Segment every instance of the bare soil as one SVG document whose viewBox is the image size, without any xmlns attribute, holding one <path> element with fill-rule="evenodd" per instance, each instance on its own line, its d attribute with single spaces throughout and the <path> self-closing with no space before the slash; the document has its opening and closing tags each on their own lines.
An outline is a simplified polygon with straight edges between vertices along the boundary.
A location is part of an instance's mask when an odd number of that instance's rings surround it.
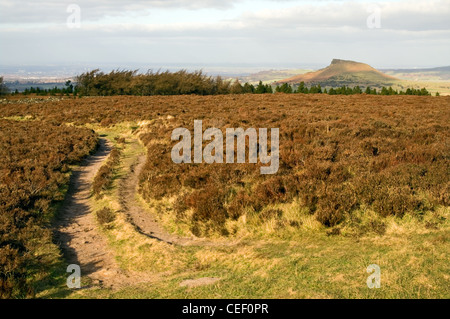
<svg viewBox="0 0 450 319">
<path fill-rule="evenodd" d="M 158 223 L 157 219 L 149 210 L 144 208 L 137 200 L 137 186 L 139 182 L 139 176 L 145 164 L 146 156 L 145 154 L 141 154 L 136 157 L 135 161 L 131 166 L 131 172 L 123 180 L 120 184 L 119 191 L 119 200 L 122 208 L 122 212 L 126 214 L 129 222 L 135 227 L 138 232 L 151 238 L 159 240 L 173 245 L 188 246 L 216 246 L 220 244 L 204 239 L 193 237 L 189 238 L 175 235 L 168 232 Z M 138 141 L 136 140 L 131 143 L 138 143 Z"/>
<path fill-rule="evenodd" d="M 82 162 L 72 173 L 67 194 L 54 225 L 56 241 L 62 249 L 67 265 L 74 264 L 81 266 L 81 276 L 87 276 L 91 282 L 90 286 L 84 288 L 99 286 L 103 288 L 117 289 L 122 287 L 155 280 L 157 276 L 147 273 L 125 271 L 120 268 L 115 259 L 114 253 L 108 246 L 107 239 L 98 229 L 98 224 L 92 209 L 89 204 L 89 200 L 92 195 L 92 182 L 97 172 L 110 153 L 112 146 L 110 142 L 105 139 L 100 139 L 97 151 Z M 136 195 L 139 175 L 145 163 L 146 154 L 139 154 L 131 168 L 131 172 L 120 181 L 119 192 L 119 199 L 122 209 L 122 213 L 126 214 L 129 222 L 134 225 L 140 233 L 152 238 L 174 245 L 193 245 L 212 246 L 217 244 L 206 240 L 195 238 L 184 238 L 169 233 L 160 226 L 154 216 L 137 202 Z"/>
<path fill-rule="evenodd" d="M 122 271 L 115 260 L 113 251 L 108 248 L 107 239 L 97 229 L 98 225 L 89 203 L 91 192 L 92 180 L 111 150 L 111 144 L 106 139 L 101 139 L 96 153 L 84 160 L 82 164 L 73 171 L 70 181 L 69 189 L 55 224 L 55 238 L 62 248 L 67 264 L 76 264 L 80 266 L 82 276 L 86 276 L 91 279 L 92 285 L 108 288 L 116 288 L 136 283 L 148 281 L 149 277 Z"/>
</svg>

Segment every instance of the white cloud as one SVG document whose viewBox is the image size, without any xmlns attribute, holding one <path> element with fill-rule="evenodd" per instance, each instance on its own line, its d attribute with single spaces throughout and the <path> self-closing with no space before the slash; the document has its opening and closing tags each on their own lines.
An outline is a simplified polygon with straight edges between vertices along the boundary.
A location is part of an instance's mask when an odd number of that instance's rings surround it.
<svg viewBox="0 0 450 319">
<path fill-rule="evenodd" d="M 63 23 L 67 17 L 66 9 L 71 4 L 77 4 L 81 9 L 83 19 L 90 21 L 96 21 L 106 16 L 119 16 L 147 14 L 150 9 L 160 8 L 173 9 L 175 8 L 193 10 L 204 9 L 224 9 L 231 8 L 238 0 L 136 0 L 132 1 L 124 0 L 98 0 L 94 1 L 90 0 L 2 0 L 0 3 L 0 23 Z"/>
<path fill-rule="evenodd" d="M 220 62 L 289 61 L 326 62 L 335 57 L 353 59 L 380 65 L 394 59 L 401 62 L 425 61 L 445 65 L 450 55 L 450 1 L 437 1 L 423 0 L 390 2 L 386 1 L 378 2 L 381 14 L 381 29 L 369 29 L 366 24 L 369 2 L 321 1 L 317 3 L 298 1 L 283 1 L 279 9 L 272 7 L 279 2 L 260 2 L 247 0 L 225 1 L 206 0 L 202 1 L 173 0 L 165 1 L 144 0 L 140 1 L 94 1 L 80 0 L 82 23 L 80 29 L 69 29 L 65 27 L 67 3 L 77 2 L 73 0 L 21 1 L 3 0 L 0 5 L 0 41 L 2 45 L 0 60 L 9 63 L 27 60 L 90 61 L 133 61 Z M 159 20 L 136 24 L 137 16 L 148 14 L 145 8 L 158 8 Z M 211 13 L 210 9 L 227 9 L 234 14 L 214 19 L 209 16 L 202 19 L 203 10 L 191 11 L 202 8 Z M 177 16 L 169 18 L 174 7 L 182 15 L 193 16 L 177 21 Z M 101 20 L 105 15 L 123 15 L 125 19 Z"/>
<path fill-rule="evenodd" d="M 375 3 L 348 1 L 320 1 L 313 4 L 308 2 L 283 0 L 271 0 L 275 3 L 289 4 L 289 8 L 277 9 L 264 9 L 264 4 L 271 1 L 262 2 L 246 0 L 142 0 L 138 1 L 116 0 L 102 0 L 98 1 L 82 0 L 48 0 L 44 1 L 4 0 L 0 3 L 0 25 L 11 24 L 24 24 L 28 23 L 39 24 L 51 23 L 64 24 L 69 14 L 66 11 L 68 5 L 74 3 L 80 6 L 82 21 L 89 23 L 102 22 L 103 18 L 112 16 L 123 17 L 119 21 L 134 21 L 136 17 L 153 15 L 154 10 L 185 10 L 185 15 L 189 17 L 191 10 L 204 9 L 229 9 L 247 3 L 242 9 L 246 11 L 230 19 L 235 24 L 289 29 L 294 28 L 327 26 L 332 27 L 349 27 L 366 28 L 366 20 L 370 13 L 367 9 L 373 4 L 380 8 L 382 28 L 391 29 L 414 30 L 441 30 L 450 28 L 450 0 L 439 0 L 435 1 L 425 0 L 401 1 L 395 2 L 383 1 Z M 195 19 L 205 20 L 209 17 L 205 15 L 195 15 Z"/>
<path fill-rule="evenodd" d="M 274 27 L 291 27 L 289 28 L 318 26 L 339 27 L 347 26 L 361 28 L 367 28 L 366 21 L 371 12 L 367 11 L 375 4 L 368 3 L 343 2 L 341 3 L 325 3 L 301 5 L 286 9 L 276 10 L 264 10 L 253 12 L 247 12 L 240 18 L 250 23 Z M 437 1 L 419 0 L 417 1 L 385 2 L 379 2 L 376 4 L 380 10 L 382 28 L 392 29 L 415 30 L 429 30 L 450 29 L 450 1 Z"/>
</svg>

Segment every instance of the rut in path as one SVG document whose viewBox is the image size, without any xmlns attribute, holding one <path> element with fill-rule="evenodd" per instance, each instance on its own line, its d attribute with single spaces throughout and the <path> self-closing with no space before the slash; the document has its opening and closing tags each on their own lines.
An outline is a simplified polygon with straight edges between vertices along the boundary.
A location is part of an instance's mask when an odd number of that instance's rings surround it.
<svg viewBox="0 0 450 319">
<path fill-rule="evenodd" d="M 93 178 L 109 154 L 111 147 L 111 143 L 105 139 L 100 139 L 98 149 L 95 154 L 90 156 L 84 160 L 81 165 L 73 170 L 69 184 L 69 189 L 56 219 L 53 224 L 55 241 L 61 246 L 67 265 L 76 264 L 80 266 L 82 276 L 87 276 L 92 280 L 93 284 L 108 288 L 117 288 L 157 280 L 158 275 L 133 271 L 123 271 L 116 262 L 113 251 L 109 248 L 105 236 L 99 232 L 97 222 L 89 204 Z M 145 163 L 146 155 L 142 154 L 137 157 L 128 175 L 120 181 L 119 194 L 119 199 L 123 212 L 140 233 L 152 238 L 171 244 L 185 246 L 214 246 L 233 245 L 229 242 L 225 243 L 214 242 L 203 239 L 180 237 L 169 233 L 160 226 L 150 212 L 146 211 L 136 200 L 136 193 L 140 173 Z"/>
<path fill-rule="evenodd" d="M 99 147 L 95 154 L 86 158 L 78 168 L 74 169 L 69 182 L 69 189 L 54 225 L 56 239 L 63 251 L 67 265 L 72 264 L 76 264 L 80 266 L 82 276 L 86 275 L 92 280 L 94 285 L 112 288 L 131 284 L 146 281 L 145 276 L 138 276 L 130 272 L 125 273 L 116 263 L 113 252 L 109 249 L 106 239 L 97 229 L 97 223 L 89 205 L 89 198 L 91 195 L 91 189 L 92 181 L 96 173 L 108 155 L 111 149 L 110 143 L 104 139 L 100 139 L 99 143 Z"/>
<path fill-rule="evenodd" d="M 137 203 L 135 198 L 137 185 L 139 180 L 139 175 L 145 163 L 145 154 L 140 154 L 130 168 L 130 172 L 120 184 L 119 191 L 119 199 L 122 210 L 127 216 L 130 223 L 134 225 L 138 232 L 152 238 L 171 244 L 178 241 L 176 237 L 164 231 L 150 213 L 147 212 Z"/>
<path fill-rule="evenodd" d="M 183 237 L 168 233 L 157 221 L 153 214 L 144 208 L 142 206 L 136 199 L 137 188 L 139 181 L 139 176 L 145 164 L 146 156 L 145 154 L 140 154 L 132 165 L 131 164 L 130 172 L 120 184 L 119 191 L 119 200 L 122 210 L 127 216 L 129 222 L 134 225 L 138 232 L 147 236 L 170 244 L 184 246 L 214 246 L 233 245 L 229 241 L 226 243 L 214 242 L 206 239 Z M 131 143 L 139 143 L 136 139 Z"/>
</svg>

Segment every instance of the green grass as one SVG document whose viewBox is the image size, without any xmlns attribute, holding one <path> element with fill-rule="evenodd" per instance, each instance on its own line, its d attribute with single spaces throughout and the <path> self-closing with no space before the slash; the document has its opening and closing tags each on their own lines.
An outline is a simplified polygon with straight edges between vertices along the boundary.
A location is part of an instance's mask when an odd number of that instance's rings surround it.
<svg viewBox="0 0 450 319">
<path fill-rule="evenodd" d="M 183 252 L 190 258 L 184 271 L 166 276 L 159 281 L 127 288 L 118 291 L 104 290 L 79 291 L 70 295 L 71 298 L 450 298 L 449 285 L 448 247 L 450 236 L 448 230 L 422 234 L 376 237 L 370 237 L 358 240 L 340 236 L 327 236 L 323 234 L 301 233 L 291 240 L 263 241 L 244 243 L 238 246 L 215 248 L 182 248 Z M 369 275 L 366 271 L 367 266 L 374 263 L 381 267 L 381 289 L 368 289 L 366 282 Z M 212 285 L 193 288 L 186 288 L 179 285 L 182 280 L 202 277 L 221 277 L 220 281 Z"/>
<path fill-rule="evenodd" d="M 68 297 L 73 298 L 449 298 L 450 270 L 448 256 L 450 237 L 448 222 L 437 229 L 425 230 L 418 220 L 405 218 L 405 220 L 391 219 L 386 235 L 380 236 L 370 233 L 365 236 L 327 236 L 326 231 L 302 229 L 285 234 L 279 238 L 268 235 L 266 239 L 256 238 L 243 239 L 239 243 L 215 247 L 181 247 L 160 253 L 168 247 L 142 244 L 138 250 L 140 260 L 134 264 L 128 249 L 131 241 L 124 240 L 111 246 L 121 255 L 131 262 L 123 266 L 127 269 L 137 269 L 141 264 L 146 266 L 139 269 L 154 275 L 162 274 L 160 278 L 148 284 L 141 284 L 116 291 L 105 289 L 82 290 L 71 293 Z M 381 268 L 381 289 L 368 289 L 366 282 L 368 275 L 366 268 L 371 264 L 378 264 Z M 220 281 L 212 285 L 192 288 L 180 287 L 180 283 L 186 279 L 194 279 L 204 277 L 220 277 Z M 162 268 L 158 266 L 159 261 L 165 263 Z"/>
</svg>

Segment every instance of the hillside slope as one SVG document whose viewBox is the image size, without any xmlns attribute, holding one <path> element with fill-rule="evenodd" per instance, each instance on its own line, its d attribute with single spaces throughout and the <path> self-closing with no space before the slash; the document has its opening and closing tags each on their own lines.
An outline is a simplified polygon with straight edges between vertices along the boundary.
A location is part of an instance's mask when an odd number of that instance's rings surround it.
<svg viewBox="0 0 450 319">
<path fill-rule="evenodd" d="M 338 86 L 347 85 L 354 86 L 358 85 L 363 86 L 386 86 L 395 84 L 398 80 L 394 77 L 385 74 L 364 63 L 337 59 L 333 59 L 331 63 L 328 67 L 316 71 L 298 75 L 276 82 L 276 84 L 285 83 L 295 84 L 303 81 L 308 84 L 320 84 L 323 86 Z"/>
</svg>

